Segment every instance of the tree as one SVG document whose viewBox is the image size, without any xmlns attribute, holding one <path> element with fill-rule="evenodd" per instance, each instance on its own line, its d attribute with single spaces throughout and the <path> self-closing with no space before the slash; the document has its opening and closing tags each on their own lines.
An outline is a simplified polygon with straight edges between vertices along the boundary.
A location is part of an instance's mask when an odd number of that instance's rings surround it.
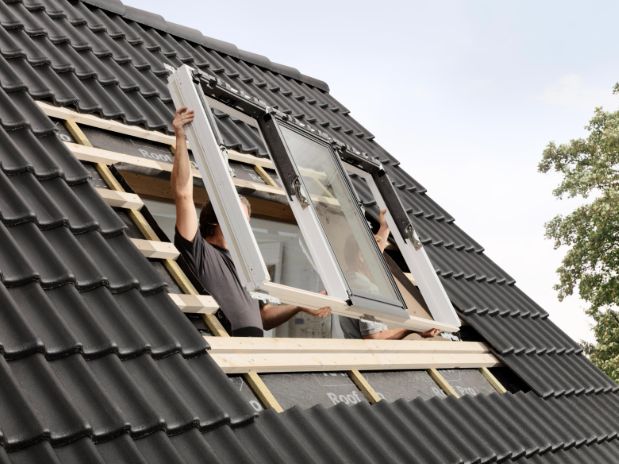
<svg viewBox="0 0 619 464">
<path fill-rule="evenodd" d="M 563 177 L 553 194 L 559 198 L 580 198 L 584 203 L 566 215 L 558 215 L 546 224 L 546 237 L 554 240 L 554 248 L 567 247 L 567 252 L 557 272 L 560 279 L 555 286 L 560 301 L 577 290 L 582 299 L 590 304 L 586 312 L 594 318 L 596 344 L 585 344 L 585 351 L 597 365 L 615 380 L 619 380 L 619 112 L 609 112 L 597 107 L 586 129 L 588 133 L 586 138 L 576 139 L 564 144 L 549 143 L 538 166 L 540 173 L 555 171 Z M 619 83 L 613 93 L 619 93 Z"/>
</svg>

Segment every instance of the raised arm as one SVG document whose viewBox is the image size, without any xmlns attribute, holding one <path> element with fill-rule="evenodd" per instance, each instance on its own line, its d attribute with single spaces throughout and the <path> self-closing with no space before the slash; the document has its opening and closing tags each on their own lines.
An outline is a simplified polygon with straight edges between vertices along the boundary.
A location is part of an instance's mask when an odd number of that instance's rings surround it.
<svg viewBox="0 0 619 464">
<path fill-rule="evenodd" d="M 177 109 L 172 123 L 176 137 L 176 143 L 174 161 L 171 176 L 171 185 L 176 207 L 176 227 L 180 235 L 185 239 L 190 241 L 194 239 L 198 226 L 198 219 L 193 199 L 193 179 L 186 141 L 185 126 L 193 121 L 194 116 L 194 112 L 184 107 Z"/>
</svg>

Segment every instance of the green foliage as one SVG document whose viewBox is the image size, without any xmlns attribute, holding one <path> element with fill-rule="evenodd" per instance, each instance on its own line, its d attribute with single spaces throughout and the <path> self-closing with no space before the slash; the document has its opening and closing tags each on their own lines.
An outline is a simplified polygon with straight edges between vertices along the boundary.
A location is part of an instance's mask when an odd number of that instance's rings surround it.
<svg viewBox="0 0 619 464">
<path fill-rule="evenodd" d="M 577 290 L 581 298 L 590 304 L 588 312 L 596 321 L 595 333 L 598 345 L 586 347 L 593 360 L 610 375 L 619 381 L 619 323 L 615 309 L 619 307 L 619 112 L 608 112 L 596 107 L 593 117 L 587 126 L 588 136 L 559 145 L 549 143 L 538 166 L 539 171 L 545 173 L 552 171 L 561 174 L 562 180 L 553 192 L 557 198 L 580 198 L 585 203 L 567 215 L 558 215 L 546 224 L 546 237 L 554 240 L 555 249 L 565 245 L 568 250 L 558 271 L 559 281 L 556 287 L 560 301 Z M 619 83 L 615 88 L 615 93 L 619 92 Z"/>
<path fill-rule="evenodd" d="M 584 349 L 586 354 L 590 357 L 591 361 L 604 371 L 608 375 L 616 381 L 619 381 L 619 317 L 616 311 L 608 310 L 609 311 L 598 313 L 594 318 L 596 322 L 594 331 L 597 343 L 595 344 L 584 343 Z"/>
</svg>

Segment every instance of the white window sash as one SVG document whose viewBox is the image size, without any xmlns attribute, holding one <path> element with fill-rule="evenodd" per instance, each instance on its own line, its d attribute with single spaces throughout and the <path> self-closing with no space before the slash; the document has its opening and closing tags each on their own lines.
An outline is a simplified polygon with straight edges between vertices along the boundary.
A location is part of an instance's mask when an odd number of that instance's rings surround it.
<svg viewBox="0 0 619 464">
<path fill-rule="evenodd" d="M 433 318 L 437 321 L 458 327 L 461 325 L 460 320 L 423 246 L 416 248 L 410 240 L 403 237 L 395 223 L 383 198 L 371 174 L 345 162 L 345 166 L 348 171 L 364 179 L 379 207 L 388 210 L 386 219 L 392 235 L 405 261 L 409 268 Z M 413 239 L 419 242 L 417 233 L 413 230 Z"/>
<path fill-rule="evenodd" d="M 206 112 L 211 111 L 207 101 L 201 96 L 202 92 L 198 92 L 192 74 L 192 69 L 184 64 L 169 77 L 168 86 L 175 106 L 191 108 L 195 115 L 193 123 L 185 127 L 193 155 L 219 223 L 226 238 L 227 245 L 242 283 L 249 291 L 260 289 L 265 281 L 270 280 L 267 269 L 248 221 L 243 212 L 239 196 L 231 178 L 226 150 L 218 142 Z"/>
</svg>

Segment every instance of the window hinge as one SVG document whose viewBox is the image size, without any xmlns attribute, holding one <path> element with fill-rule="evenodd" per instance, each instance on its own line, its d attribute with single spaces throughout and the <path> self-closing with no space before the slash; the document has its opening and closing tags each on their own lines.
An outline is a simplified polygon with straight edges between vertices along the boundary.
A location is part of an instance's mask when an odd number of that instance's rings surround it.
<svg viewBox="0 0 619 464">
<path fill-rule="evenodd" d="M 303 208 L 307 208 L 310 204 L 309 200 L 303 191 L 302 185 L 299 177 L 295 177 L 292 183 L 292 188 L 296 197 Z"/>
<path fill-rule="evenodd" d="M 406 227 L 405 232 L 405 238 L 409 240 L 412 244 L 415 250 L 420 250 L 423 246 L 421 242 L 417 236 L 413 228 L 412 224 L 408 224 Z"/>
</svg>

